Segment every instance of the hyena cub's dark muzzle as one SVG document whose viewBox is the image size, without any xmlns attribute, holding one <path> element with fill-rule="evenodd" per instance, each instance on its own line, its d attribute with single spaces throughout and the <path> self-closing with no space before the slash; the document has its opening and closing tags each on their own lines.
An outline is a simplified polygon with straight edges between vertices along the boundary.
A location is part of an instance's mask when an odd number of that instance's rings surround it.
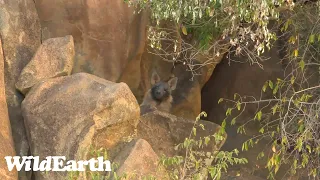
<svg viewBox="0 0 320 180">
<path fill-rule="evenodd" d="M 163 81 L 159 82 L 152 86 L 151 91 L 151 92 L 153 99 L 159 101 L 163 101 L 169 98 L 171 94 L 171 90 L 169 84 L 165 82 L 161 82 Z"/>
</svg>

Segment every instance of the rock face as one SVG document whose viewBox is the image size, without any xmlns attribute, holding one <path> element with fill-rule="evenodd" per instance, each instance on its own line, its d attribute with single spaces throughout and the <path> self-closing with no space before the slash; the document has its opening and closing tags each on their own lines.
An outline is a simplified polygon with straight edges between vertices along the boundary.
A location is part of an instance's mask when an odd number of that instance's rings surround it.
<svg viewBox="0 0 320 180">
<path fill-rule="evenodd" d="M 6 156 L 15 156 L 14 144 L 13 141 L 10 123 L 9 119 L 7 106 L 5 92 L 4 71 L 4 61 L 1 38 L 0 40 L 0 123 L 0 155 L 0 179 L 3 179 L 14 180 L 18 179 L 18 175 L 16 170 L 12 171 L 8 171 L 6 162 L 4 158 Z"/>
<path fill-rule="evenodd" d="M 144 139 L 149 142 L 152 147 L 156 153 L 160 156 L 163 154 L 170 157 L 178 154 L 174 149 L 177 144 L 184 142 L 185 138 L 189 137 L 190 133 L 192 130 L 194 123 L 194 121 L 175 116 L 164 112 L 156 111 L 152 111 L 141 116 L 140 122 L 138 125 L 138 137 Z M 203 130 L 199 127 L 197 127 L 197 136 L 196 138 L 209 136 L 220 130 L 220 126 L 211 122 L 205 121 L 200 120 L 199 122 L 205 126 L 205 130 Z M 217 144 L 212 144 L 211 146 L 205 147 L 206 152 L 211 152 L 214 150 L 218 150 L 223 145 L 224 141 Z"/>
<path fill-rule="evenodd" d="M 22 71 L 17 83 L 16 84 L 17 89 L 25 95 L 31 87 L 37 83 L 44 80 L 55 77 L 61 76 L 70 75 L 72 70 L 75 51 L 74 53 L 74 46 L 73 37 L 71 35 L 63 37 L 46 39 L 43 43 L 38 49 L 33 58 Z"/>
<path fill-rule="evenodd" d="M 118 176 L 126 175 L 128 180 L 134 179 L 136 180 L 149 177 L 151 176 L 156 178 L 166 180 L 164 179 L 169 179 L 164 169 L 158 167 L 159 159 L 158 155 L 154 152 L 152 148 L 148 142 L 142 139 L 139 139 L 129 142 L 126 147 L 122 150 L 114 160 L 114 161 L 120 165 L 116 172 Z"/>
<path fill-rule="evenodd" d="M 84 73 L 79 73 L 71 76 L 54 78 L 36 85 L 28 93 L 22 104 L 22 108 L 28 135 L 29 143 L 31 147 L 31 154 L 42 158 L 48 156 L 63 155 L 70 160 L 78 160 L 87 158 L 88 148 L 92 145 L 98 148 L 102 147 L 108 150 L 118 144 L 124 137 L 132 135 L 135 128 L 138 122 L 140 113 L 139 107 L 135 98 L 126 84 L 122 83 L 115 83 Z M 35 173 L 36 179 L 62 179 L 67 177 L 66 172 L 50 172 L 46 174 Z"/>
<path fill-rule="evenodd" d="M 12 129 L 13 137 L 15 144 L 15 148 L 18 155 L 27 155 L 28 151 L 28 146 L 25 129 L 21 113 L 21 109 L 20 105 L 23 98 L 21 94 L 16 89 L 15 84 L 24 66 L 31 60 L 33 55 L 41 43 L 40 23 L 35 6 L 34 1 L 32 0 L 0 0 L 0 34 L 2 39 L 3 49 L 5 61 L 4 60 L 5 71 L 6 95 L 8 107 L 9 117 Z M 20 179 L 23 179 L 23 172 L 19 172 L 20 176 Z"/>
<path fill-rule="evenodd" d="M 157 70 L 162 78 L 169 78 L 172 64 L 164 61 L 158 56 L 148 53 L 146 35 L 146 30 L 149 23 L 148 16 L 148 12 L 143 12 L 139 14 L 133 14 L 134 9 L 130 7 L 121 0 L 102 0 L 98 1 L 92 0 L 87 0 L 84 2 L 77 0 L 62 0 L 58 1 L 44 0 L 35 1 L 42 27 L 42 40 L 71 34 L 74 38 L 75 46 L 75 62 L 73 72 L 87 72 L 114 82 L 126 82 L 141 104 L 143 96 L 150 88 L 150 80 L 152 68 L 157 67 Z M 194 119 L 201 111 L 201 89 L 212 73 L 213 67 L 201 69 L 200 76 L 196 76 L 193 81 L 190 81 L 192 74 L 186 71 L 186 66 L 180 66 L 174 73 L 179 78 L 178 87 L 174 93 L 173 114 L 186 118 Z M 202 63 L 201 57 L 195 58 Z M 217 63 L 221 60 L 217 58 Z"/>
<path fill-rule="evenodd" d="M 101 1 L 91 0 L 82 1 L 76 0 L 64 0 L 58 1 L 44 0 L 35 1 L 42 27 L 42 40 L 50 38 L 63 36 L 71 34 L 74 38 L 75 44 L 75 57 L 74 72 L 86 72 L 111 81 L 116 82 L 121 78 L 120 82 L 125 82 L 131 87 L 138 86 L 140 75 L 139 66 L 140 68 L 140 58 L 144 48 L 145 42 L 147 17 L 145 13 L 133 14 L 134 9 L 129 7 L 123 0 L 99 0 Z"/>
</svg>

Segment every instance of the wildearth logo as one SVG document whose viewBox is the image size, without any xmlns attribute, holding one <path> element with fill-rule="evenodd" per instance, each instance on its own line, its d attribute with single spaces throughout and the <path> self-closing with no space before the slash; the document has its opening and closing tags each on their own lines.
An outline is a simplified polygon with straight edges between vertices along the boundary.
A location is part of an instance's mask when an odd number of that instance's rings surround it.
<svg viewBox="0 0 320 180">
<path fill-rule="evenodd" d="M 88 168 L 85 167 L 88 166 L 90 171 L 111 171 L 111 164 L 109 160 L 104 161 L 103 157 L 99 157 L 96 159 L 93 158 L 89 160 L 79 160 L 81 161 L 69 160 L 67 162 L 65 156 L 49 156 L 45 158 L 47 159 L 40 161 L 40 160 L 39 156 L 6 156 L 5 159 L 7 163 L 8 171 L 12 171 L 15 166 L 17 170 L 17 171 L 21 171 L 22 167 L 25 167 L 24 171 L 80 171 L 84 171 Z"/>
</svg>

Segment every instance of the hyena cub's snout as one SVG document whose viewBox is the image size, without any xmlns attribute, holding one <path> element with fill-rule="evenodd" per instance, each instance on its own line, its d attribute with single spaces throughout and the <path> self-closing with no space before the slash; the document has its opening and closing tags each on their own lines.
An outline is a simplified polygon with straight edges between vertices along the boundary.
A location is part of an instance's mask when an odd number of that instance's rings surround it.
<svg viewBox="0 0 320 180">
<path fill-rule="evenodd" d="M 151 78 L 151 85 L 152 85 L 151 89 L 147 92 L 141 105 L 141 107 L 149 106 L 148 107 L 159 109 L 157 110 L 169 112 L 171 108 L 173 98 L 172 97 L 171 92 L 176 89 L 177 82 L 178 78 L 176 77 L 170 78 L 169 80 L 165 81 L 161 81 L 159 76 L 156 71 L 154 71 Z M 142 114 L 145 112 L 141 112 Z"/>
<path fill-rule="evenodd" d="M 159 101 L 163 101 L 171 96 L 171 89 L 168 84 L 168 83 L 163 82 L 159 82 L 154 85 L 153 86 L 151 89 L 151 94 L 153 95 L 154 99 Z"/>
</svg>

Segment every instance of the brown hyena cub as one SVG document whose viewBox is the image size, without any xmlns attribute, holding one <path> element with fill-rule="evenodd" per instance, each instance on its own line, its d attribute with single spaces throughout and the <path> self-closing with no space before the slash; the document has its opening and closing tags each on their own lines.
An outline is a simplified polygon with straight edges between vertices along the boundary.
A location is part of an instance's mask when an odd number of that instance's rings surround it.
<svg viewBox="0 0 320 180">
<path fill-rule="evenodd" d="M 176 89 L 177 82 L 178 78 L 177 77 L 173 77 L 166 81 L 161 81 L 159 76 L 155 70 L 152 74 L 151 81 L 151 85 L 152 85 L 151 89 L 147 91 L 144 97 L 143 101 L 141 105 L 141 114 L 145 114 L 147 112 L 151 110 L 157 109 L 160 111 L 170 112 L 172 104 L 173 99 L 171 93 L 172 91 Z"/>
</svg>

